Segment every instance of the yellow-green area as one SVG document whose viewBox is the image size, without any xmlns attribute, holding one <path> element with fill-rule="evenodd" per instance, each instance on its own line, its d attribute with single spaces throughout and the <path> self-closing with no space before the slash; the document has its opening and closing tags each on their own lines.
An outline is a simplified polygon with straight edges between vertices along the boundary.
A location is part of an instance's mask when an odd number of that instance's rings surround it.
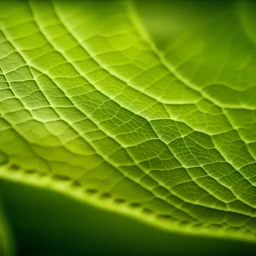
<svg viewBox="0 0 256 256">
<path fill-rule="evenodd" d="M 170 20 L 170 30 L 165 27 L 165 33 L 170 33 L 165 48 L 159 47 L 154 30 L 136 3 L 117 1 L 34 1 L 1 2 L 0 25 L 0 178 L 54 190 L 99 207 L 124 214 L 167 230 L 193 234 L 232 238 L 256 242 L 256 79 L 255 20 L 251 12 L 250 4 L 232 1 L 211 15 L 198 15 L 199 22 L 193 17 L 187 25 L 171 27 L 175 22 L 175 16 Z M 182 7 L 177 15 L 182 18 Z"/>
</svg>

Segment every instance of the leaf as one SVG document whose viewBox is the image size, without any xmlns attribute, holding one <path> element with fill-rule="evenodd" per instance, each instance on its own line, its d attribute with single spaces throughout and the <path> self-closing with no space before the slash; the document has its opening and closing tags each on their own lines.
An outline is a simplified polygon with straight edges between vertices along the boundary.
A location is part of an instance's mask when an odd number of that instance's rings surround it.
<svg viewBox="0 0 256 256">
<path fill-rule="evenodd" d="M 149 39 L 132 7 L 121 1 L 93 2 L 88 1 L 71 3 L 58 1 L 19 1 L 0 4 L 3 11 L 0 15 L 0 178 L 54 190 L 99 207 L 124 214 L 167 230 L 195 234 L 232 238 L 256 242 L 255 121 L 254 46 L 247 34 L 253 34 L 253 18 L 246 18 L 245 25 L 239 27 L 241 21 L 233 11 L 225 8 L 226 12 L 217 12 L 213 19 L 206 19 L 201 28 L 199 21 L 191 27 L 199 28 L 176 36 L 168 45 L 168 51 L 161 52 L 163 44 L 157 49 Z M 249 29 L 245 32 L 244 26 Z"/>
</svg>

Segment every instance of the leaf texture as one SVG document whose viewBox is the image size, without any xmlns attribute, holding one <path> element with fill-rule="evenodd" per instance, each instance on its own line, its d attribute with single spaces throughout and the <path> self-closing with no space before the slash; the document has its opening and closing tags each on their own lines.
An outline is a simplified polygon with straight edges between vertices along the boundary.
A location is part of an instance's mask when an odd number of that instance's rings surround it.
<svg viewBox="0 0 256 256">
<path fill-rule="evenodd" d="M 255 47 L 253 25 L 253 18 L 244 17 L 247 7 L 235 7 L 242 12 L 237 13 L 232 9 L 219 14 L 208 20 L 201 26 L 195 23 L 195 29 L 186 31 L 172 40 L 165 51 L 158 50 L 145 34 L 132 7 L 123 1 L 92 2 L 88 1 L 71 3 L 62 1 L 19 1 L 1 3 L 0 28 L 0 178 L 48 188 L 112 211 L 116 211 L 165 229 L 193 234 L 218 236 L 256 242 L 256 145 L 255 112 L 256 106 Z"/>
</svg>

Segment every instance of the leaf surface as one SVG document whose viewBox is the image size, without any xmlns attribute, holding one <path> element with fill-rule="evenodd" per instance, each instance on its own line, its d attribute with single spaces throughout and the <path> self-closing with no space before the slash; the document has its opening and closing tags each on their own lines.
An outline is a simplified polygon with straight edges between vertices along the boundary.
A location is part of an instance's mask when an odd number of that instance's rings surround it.
<svg viewBox="0 0 256 256">
<path fill-rule="evenodd" d="M 88 1 L 71 3 L 60 1 L 19 1 L 0 4 L 2 11 L 0 18 L 0 178 L 52 189 L 103 208 L 125 214 L 164 229 L 194 234 L 208 235 L 256 241 L 256 173 L 255 168 L 256 146 L 255 121 L 255 53 L 253 16 L 245 16 L 247 4 L 220 12 L 212 17 L 190 25 L 194 30 L 183 28 L 181 33 L 169 38 L 167 50 L 157 49 L 147 37 L 132 7 L 121 1 L 92 2 Z"/>
</svg>

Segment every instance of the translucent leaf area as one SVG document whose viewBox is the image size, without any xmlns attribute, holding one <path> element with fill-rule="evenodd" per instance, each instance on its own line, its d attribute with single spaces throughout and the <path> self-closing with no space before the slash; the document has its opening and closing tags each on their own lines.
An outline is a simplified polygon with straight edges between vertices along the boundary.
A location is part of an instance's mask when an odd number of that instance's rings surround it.
<svg viewBox="0 0 256 256">
<path fill-rule="evenodd" d="M 250 2 L 227 2 L 216 9 L 211 1 L 202 1 L 202 8 L 193 8 L 185 1 L 170 3 L 166 6 L 176 15 L 167 16 L 162 38 L 150 21 L 157 12 L 151 2 L 150 12 L 139 4 L 120 1 L 34 1 L 0 2 L 0 106 L 0 179 L 13 181 L 54 190 L 99 207 L 124 214 L 167 230 L 195 234 L 232 238 L 256 242 L 256 49 L 256 20 L 252 11 L 255 6 Z"/>
</svg>

